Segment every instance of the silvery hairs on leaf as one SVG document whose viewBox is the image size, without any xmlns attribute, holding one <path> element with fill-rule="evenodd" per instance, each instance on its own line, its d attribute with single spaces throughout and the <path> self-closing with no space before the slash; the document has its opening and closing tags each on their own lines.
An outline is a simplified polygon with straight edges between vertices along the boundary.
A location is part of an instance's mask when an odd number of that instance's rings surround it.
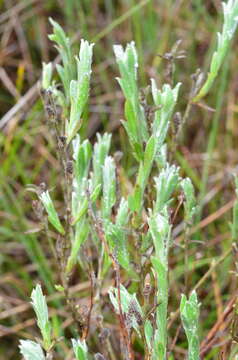
<svg viewBox="0 0 238 360">
<path fill-rule="evenodd" d="M 153 241 L 154 244 L 156 257 L 160 260 L 163 265 L 167 268 L 168 257 L 168 253 L 170 241 L 171 226 L 169 223 L 169 219 L 167 214 L 167 216 L 163 214 L 163 215 L 159 213 L 154 213 L 151 211 L 148 218 L 149 230 L 151 234 Z"/>
<path fill-rule="evenodd" d="M 165 166 L 162 170 L 157 178 L 156 176 L 154 179 L 156 186 L 156 192 L 157 194 L 156 198 L 156 202 L 154 205 L 154 211 L 159 212 L 161 212 L 163 209 L 171 199 L 170 197 L 176 188 L 178 184 L 179 180 L 179 168 L 174 165 L 170 166 L 167 162 Z"/>
<path fill-rule="evenodd" d="M 188 355 L 188 360 L 200 360 L 199 351 L 199 339 L 198 335 L 199 317 L 199 309 L 200 305 L 198 302 L 197 296 L 195 291 L 193 291 L 188 299 L 186 297 L 183 293 L 182 295 L 180 305 L 180 311 L 182 323 L 187 337 L 189 346 Z"/>
<path fill-rule="evenodd" d="M 173 89 L 169 84 L 164 84 L 161 90 L 157 88 L 155 80 L 151 78 L 151 83 L 152 95 L 155 106 L 159 108 L 155 113 L 153 122 L 152 126 L 153 134 L 155 134 L 157 141 L 157 151 L 159 151 L 165 140 L 167 133 L 169 125 L 170 120 L 175 106 L 177 101 L 179 89 L 182 83 L 178 83 Z"/>
<path fill-rule="evenodd" d="M 64 88 L 64 94 L 67 105 L 69 102 L 69 97 L 70 81 L 75 78 L 76 74 L 76 67 L 75 63 L 71 49 L 70 42 L 69 38 L 66 35 L 63 29 L 57 22 L 50 18 L 49 20 L 53 27 L 53 33 L 48 36 L 50 40 L 55 42 L 56 44 L 55 46 L 60 55 L 63 65 L 59 64 L 56 65 L 56 68 Z"/>
<path fill-rule="evenodd" d="M 50 347 L 51 341 L 51 326 L 49 321 L 47 303 L 46 304 L 46 299 L 42 292 L 41 285 L 37 284 L 35 289 L 33 289 L 31 296 L 32 301 L 31 303 L 33 307 L 37 317 L 37 324 L 40 329 L 42 335 L 43 341 L 44 346 L 46 349 Z"/>
<path fill-rule="evenodd" d="M 103 216 L 104 218 L 108 218 L 110 216 L 112 207 L 113 207 L 116 201 L 116 168 L 114 159 L 111 156 L 107 156 L 103 167 Z"/>
<path fill-rule="evenodd" d="M 105 133 L 102 135 L 98 133 L 97 134 L 97 141 L 94 145 L 93 152 L 93 166 L 92 179 L 92 183 L 93 189 L 97 186 L 102 183 L 102 172 L 106 157 L 108 155 L 111 143 L 111 134 Z"/>
<path fill-rule="evenodd" d="M 75 57 L 77 65 L 77 80 L 71 80 L 70 85 L 70 116 L 69 120 L 66 124 L 67 143 L 71 143 L 70 142 L 76 134 L 81 125 L 81 117 L 88 99 L 89 93 L 89 86 L 90 80 L 92 59 L 93 49 L 94 44 L 90 44 L 86 41 L 82 39 L 80 48 L 79 57 Z"/>
<path fill-rule="evenodd" d="M 58 215 L 56 211 L 53 203 L 48 190 L 44 192 L 43 192 L 39 195 L 39 199 L 41 200 L 48 215 L 48 219 L 49 221 L 54 227 L 57 231 L 63 235 L 64 235 L 65 231 L 63 227 L 60 222 Z"/>
<path fill-rule="evenodd" d="M 49 63 L 45 63 L 43 62 L 42 79 L 42 87 L 45 91 L 46 90 L 51 86 L 51 82 L 53 70 L 53 67 L 51 62 Z"/>
<path fill-rule="evenodd" d="M 29 340 L 20 340 L 20 346 L 19 344 L 20 352 L 25 360 L 46 360 L 45 356 L 42 349 L 40 345 L 33 341 Z"/>
<path fill-rule="evenodd" d="M 133 153 L 138 160 L 142 155 L 143 141 L 148 141 L 148 132 L 146 120 L 143 106 L 139 103 L 139 94 L 137 82 L 137 77 L 138 59 L 137 52 L 135 47 L 135 43 L 133 41 L 127 45 L 125 51 L 121 45 L 114 45 L 113 49 L 116 57 L 116 61 L 119 67 L 121 78 L 116 78 L 121 88 L 126 99 L 125 108 L 125 117 L 127 121 L 123 123 L 129 138 L 131 144 L 133 149 Z"/>
<path fill-rule="evenodd" d="M 161 150 L 167 135 L 170 119 L 177 100 L 180 83 L 177 84 L 173 89 L 167 84 L 163 86 L 162 90 L 157 89 L 155 81 L 152 78 L 152 94 L 154 102 L 158 110 L 154 112 L 154 117 L 152 125 L 152 132 L 150 137 L 146 143 L 145 150 L 143 151 L 142 160 L 140 160 L 140 165 L 135 187 L 134 194 L 131 196 L 129 198 L 130 209 L 139 213 L 142 208 L 143 204 L 143 196 L 152 168 L 157 156 Z"/>
<path fill-rule="evenodd" d="M 78 212 L 83 201 L 86 201 L 86 191 L 88 187 L 88 178 L 89 170 L 92 154 L 92 147 L 90 143 L 87 139 L 80 143 L 80 138 L 78 133 L 72 142 L 73 148 L 74 170 L 74 175 L 72 185 L 73 190 L 72 195 L 72 213 L 74 218 L 77 217 Z"/>
<path fill-rule="evenodd" d="M 226 55 L 227 55 L 232 38 L 236 30 L 238 22 L 238 0 L 228 0 L 228 3 L 223 2 L 223 8 L 224 20 L 223 24 L 222 33 L 218 33 L 217 48 L 213 54 L 208 75 L 206 80 L 204 84 L 201 88 L 197 95 L 193 98 L 193 102 L 197 102 L 207 94 L 213 84 L 214 81 L 218 74 L 220 68 L 223 62 Z"/>
<path fill-rule="evenodd" d="M 75 356 L 76 356 L 76 360 L 87 360 L 88 358 L 88 351 L 87 346 L 85 340 L 75 339 L 71 339 Z"/>
<path fill-rule="evenodd" d="M 126 319 L 129 321 L 127 321 L 129 326 L 134 328 L 139 333 L 139 329 L 138 325 L 140 325 L 140 320 L 138 320 L 143 318 L 143 312 L 141 307 L 138 301 L 135 292 L 134 294 L 130 294 L 126 288 L 121 284 L 120 286 L 121 304 L 122 311 L 125 315 L 127 317 L 129 312 L 129 315 L 130 319 Z M 112 304 L 116 312 L 119 314 L 118 293 L 118 289 L 113 287 L 112 286 L 109 290 L 109 297 Z M 129 310 L 133 307 L 133 311 Z"/>
<path fill-rule="evenodd" d="M 193 185 L 190 179 L 188 178 L 186 178 L 181 181 L 181 186 L 185 196 L 184 208 L 185 210 L 185 219 L 188 223 L 191 222 L 192 219 L 195 214 L 197 209 L 196 204 L 195 194 Z"/>
</svg>

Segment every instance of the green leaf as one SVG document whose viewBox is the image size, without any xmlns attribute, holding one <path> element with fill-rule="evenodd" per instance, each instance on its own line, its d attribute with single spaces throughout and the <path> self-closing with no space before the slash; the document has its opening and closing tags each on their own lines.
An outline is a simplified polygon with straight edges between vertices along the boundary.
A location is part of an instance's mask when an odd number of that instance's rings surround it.
<svg viewBox="0 0 238 360">
<path fill-rule="evenodd" d="M 156 257 L 158 257 L 163 264 L 167 267 L 167 259 L 170 242 L 171 225 L 169 223 L 168 216 L 162 215 L 158 213 L 154 215 L 151 211 L 148 219 L 149 229 L 149 230 L 152 236 L 153 242 L 154 244 Z"/>
<path fill-rule="evenodd" d="M 129 196 L 129 206 L 131 211 L 139 211 L 142 205 L 142 194 L 143 192 L 141 188 L 137 183 L 135 186 L 134 192 L 133 194 Z"/>
<path fill-rule="evenodd" d="M 53 70 L 52 63 L 49 63 L 47 64 L 43 62 L 42 79 L 42 87 L 44 90 L 48 89 L 51 85 L 52 74 Z"/>
<path fill-rule="evenodd" d="M 44 348 L 48 350 L 51 344 L 51 327 L 48 316 L 48 310 L 46 301 L 45 297 L 42 292 L 41 286 L 38 283 L 36 287 L 32 292 L 31 297 L 32 301 L 31 303 L 33 307 L 37 317 L 37 324 L 40 329 L 43 339 Z"/>
<path fill-rule="evenodd" d="M 153 354 L 152 359 L 155 360 L 166 360 L 166 350 L 165 345 L 161 342 L 161 338 L 159 334 L 158 330 L 156 330 L 155 335 L 153 347 Z"/>
<path fill-rule="evenodd" d="M 59 284 L 56 284 L 55 287 L 56 290 L 60 292 L 63 292 L 65 290 L 63 286 Z"/>
<path fill-rule="evenodd" d="M 112 157 L 108 156 L 107 155 L 103 168 L 103 206 L 102 211 L 104 219 L 105 218 L 109 218 L 111 214 L 111 210 L 114 205 L 116 201 L 116 170 L 115 163 Z"/>
<path fill-rule="evenodd" d="M 71 339 L 72 343 L 74 352 L 75 355 L 77 360 L 88 360 L 88 353 L 87 346 L 85 340 L 79 340 L 81 339 L 75 340 L 77 339 Z"/>
<path fill-rule="evenodd" d="M 92 156 L 92 147 L 88 140 L 86 140 L 81 143 L 80 142 L 80 136 L 77 134 L 75 138 L 72 142 L 73 148 L 73 159 L 75 160 L 74 175 L 79 186 L 83 179 L 83 178 L 88 176 L 89 169 L 90 165 L 90 161 Z"/>
<path fill-rule="evenodd" d="M 149 247 L 152 246 L 153 242 L 152 244 L 152 237 L 150 232 L 145 233 L 147 234 L 142 234 L 142 241 L 140 251 L 143 255 L 147 249 L 148 250 Z"/>
<path fill-rule="evenodd" d="M 185 178 L 181 183 L 181 186 L 183 190 L 185 197 L 185 201 L 184 205 L 185 211 L 185 220 L 188 222 L 190 222 L 195 214 L 197 210 L 193 184 L 189 178 Z"/>
<path fill-rule="evenodd" d="M 123 90 L 125 97 L 128 99 L 132 98 L 134 102 L 137 96 L 137 77 L 138 59 L 134 41 L 130 43 L 128 44 L 124 52 L 122 45 L 114 45 L 113 49 L 116 57 L 116 60 L 118 64 L 122 78 L 118 80 Z"/>
<path fill-rule="evenodd" d="M 76 224 L 74 239 L 71 249 L 70 255 L 67 262 L 66 273 L 70 273 L 77 260 L 78 254 L 81 246 L 86 240 L 88 236 L 90 228 L 88 222 L 84 217 L 81 221 Z"/>
<path fill-rule="evenodd" d="M 156 159 L 156 155 L 160 153 L 164 144 L 168 129 L 169 125 L 169 121 L 172 115 L 173 110 L 176 103 L 180 84 L 179 82 L 173 90 L 168 84 L 163 86 L 162 91 L 157 89 L 155 81 L 152 78 L 152 93 L 154 102 L 156 106 L 161 107 L 161 109 L 156 111 L 154 117 L 152 128 L 152 134 L 148 141 L 147 141 L 143 159 L 140 163 L 140 165 L 135 188 L 134 193 L 129 199 L 130 209 L 139 213 L 142 208 L 143 204 L 143 196 L 148 180 L 153 164 Z M 175 168 L 171 167 L 172 171 Z M 175 181 L 176 175 L 173 180 Z"/>
<path fill-rule="evenodd" d="M 111 239 L 111 243 L 112 243 L 120 264 L 128 271 L 130 267 L 129 262 L 129 256 L 127 248 L 127 231 L 126 226 L 128 222 L 129 214 L 128 202 L 123 198 L 122 198 L 119 206 L 115 222 L 115 224 L 109 221 L 105 221 L 105 226 L 106 236 Z"/>
<path fill-rule="evenodd" d="M 130 210 L 138 212 L 142 209 L 143 205 L 143 196 L 147 183 L 153 164 L 156 153 L 156 140 L 154 136 L 152 135 L 149 139 L 146 145 L 143 162 L 141 160 L 140 165 L 137 178 L 135 187 L 134 192 L 129 198 Z"/>
<path fill-rule="evenodd" d="M 92 149 L 91 145 L 87 139 L 82 143 L 80 143 L 80 138 L 78 133 L 75 138 L 72 142 L 73 148 L 74 170 L 74 176 L 72 184 L 72 211 L 73 219 L 72 224 L 74 224 L 86 213 L 88 206 L 88 200 L 86 195 L 86 191 L 89 190 L 89 184 L 88 177 L 91 160 L 92 154 Z"/>
<path fill-rule="evenodd" d="M 66 35 L 63 29 L 57 22 L 50 18 L 50 22 L 53 27 L 53 34 L 49 35 L 50 40 L 55 42 L 57 44 L 56 47 L 59 53 L 63 63 L 63 67 L 59 64 L 56 65 L 56 68 L 64 87 L 65 96 L 67 104 L 69 103 L 69 94 L 70 84 L 71 80 L 75 79 L 76 73 L 76 67 L 72 51 L 71 52 L 70 40 Z"/>
<path fill-rule="evenodd" d="M 122 227 L 126 225 L 128 221 L 129 210 L 128 203 L 124 198 L 121 198 L 120 204 L 118 210 L 116 218 L 116 225 L 117 225 Z"/>
<path fill-rule="evenodd" d="M 74 212 L 74 217 L 71 223 L 71 225 L 74 225 L 78 223 L 86 213 L 88 209 L 88 200 L 85 196 L 85 193 L 81 193 L 80 199 L 74 198 L 75 194 L 73 192 L 73 203 L 79 205 L 79 207 Z M 90 200 L 93 204 L 96 201 L 100 194 L 101 190 L 101 184 L 98 184 L 94 189 L 90 195 Z M 76 206 L 73 207 L 76 208 Z M 79 204 L 78 202 L 79 200 Z"/>
<path fill-rule="evenodd" d="M 146 320 L 144 325 L 144 329 L 146 341 L 148 347 L 151 351 L 152 346 L 153 332 L 153 328 L 151 322 L 148 320 Z"/>
<path fill-rule="evenodd" d="M 100 194 L 102 186 L 100 185 L 102 184 L 98 184 L 93 190 L 90 196 L 91 201 L 94 202 L 96 201 Z"/>
<path fill-rule="evenodd" d="M 157 301 L 158 305 L 157 312 L 157 317 L 156 321 L 158 328 L 164 329 L 163 330 L 163 336 L 167 335 L 166 334 L 167 315 L 168 291 L 167 267 L 167 266 L 155 256 L 154 255 L 151 259 L 152 264 L 155 272 L 157 276 L 158 287 L 157 296 Z"/>
<path fill-rule="evenodd" d="M 142 315 L 142 310 L 136 297 L 136 294 L 130 294 L 126 288 L 121 284 L 120 287 L 121 302 L 122 310 L 125 313 L 129 312 L 128 311 L 131 300 L 133 299 L 137 302 L 138 310 Z M 111 287 L 109 290 L 109 297 L 117 313 L 119 313 L 118 296 L 118 292 L 117 288 Z"/>
<path fill-rule="evenodd" d="M 188 358 L 190 360 L 200 360 L 199 353 L 199 338 L 198 334 L 199 312 L 199 308 L 200 306 L 198 302 L 197 296 L 195 291 L 193 291 L 188 300 L 184 294 L 182 294 L 180 305 L 180 312 L 183 326 L 189 343 Z"/>
<path fill-rule="evenodd" d="M 143 177 L 144 178 L 142 182 L 146 182 L 147 179 L 150 173 L 152 167 L 156 152 L 157 148 L 156 147 L 156 140 L 154 136 L 152 135 L 149 139 L 146 145 L 145 151 L 144 155 L 143 166 L 145 173 Z"/>
<path fill-rule="evenodd" d="M 153 351 L 152 360 L 166 360 L 167 336 L 167 318 L 168 296 L 168 253 L 170 244 L 171 226 L 169 223 L 169 216 L 166 207 L 164 207 L 163 213 L 158 213 L 155 205 L 153 212 L 150 210 L 148 219 L 149 229 L 155 248 L 155 256 L 150 257 L 156 279 L 157 287 L 157 292 L 156 296 L 157 298 L 156 321 L 156 328 L 153 346 Z M 161 194 L 157 194 L 159 197 Z"/>
<path fill-rule="evenodd" d="M 160 338 L 158 334 L 158 331 L 156 331 L 155 334 L 153 348 L 153 354 L 152 359 L 155 360 L 165 360 L 165 350 L 164 346 L 161 342 Z"/>
<path fill-rule="evenodd" d="M 167 317 L 168 295 L 168 272 L 167 265 L 165 262 L 154 256 L 151 260 L 155 273 L 157 277 L 157 283 L 158 288 L 157 293 L 157 303 L 158 305 L 156 311 L 156 331 L 155 333 L 153 357 L 155 359 L 162 360 L 166 360 L 167 332 Z"/>
<path fill-rule="evenodd" d="M 55 21 L 51 18 L 49 20 L 53 28 L 54 33 L 50 35 L 49 36 L 50 40 L 55 42 L 63 48 L 64 48 L 65 52 L 69 51 L 70 45 L 69 37 L 68 39 L 62 27 Z"/>
<path fill-rule="evenodd" d="M 158 168 L 162 168 L 166 167 L 167 161 L 167 145 L 168 144 L 164 143 L 159 150 L 156 155 L 156 161 Z"/>
<path fill-rule="evenodd" d="M 20 346 L 19 344 L 20 352 L 23 356 L 25 360 L 46 360 L 45 356 L 42 349 L 40 345 L 33 341 L 29 340 L 20 340 Z"/>
<path fill-rule="evenodd" d="M 148 129 L 143 106 L 139 103 L 139 93 L 137 83 L 137 75 L 138 61 L 137 54 L 134 42 L 127 44 L 125 51 L 121 45 L 114 45 L 114 51 L 119 68 L 121 76 L 121 78 L 117 78 L 119 84 L 123 92 L 126 99 L 125 106 L 125 115 L 127 122 L 123 124 L 127 132 L 130 142 L 132 146 L 133 152 L 137 160 L 141 158 L 141 154 L 139 149 L 143 149 L 143 142 L 148 140 Z"/>
<path fill-rule="evenodd" d="M 81 117 L 86 104 L 88 99 L 89 91 L 89 85 L 91 72 L 92 56 L 92 51 L 94 44 L 90 44 L 86 41 L 82 39 L 80 48 L 79 57 L 76 57 L 77 67 L 77 80 L 71 80 L 70 85 L 70 101 L 71 105 L 70 110 L 70 117 L 69 121 L 66 125 L 67 143 L 69 144 L 70 142 L 76 134 L 81 125 Z"/>
<path fill-rule="evenodd" d="M 107 241 L 111 249 L 116 257 L 118 262 L 127 272 L 130 277 L 134 279 L 138 279 L 138 276 L 131 267 L 129 254 L 127 244 L 128 239 L 127 235 L 127 231 L 125 227 L 126 223 L 123 222 L 126 220 L 127 215 L 124 213 L 125 218 L 122 220 L 117 217 L 115 225 L 110 221 L 104 221 L 104 230 Z M 121 206 L 126 206 L 128 211 L 128 205 L 121 202 Z M 122 212 L 126 209 L 121 209 Z M 122 213 L 117 215 L 122 216 Z M 124 202 L 124 199 L 121 200 Z"/>
<path fill-rule="evenodd" d="M 151 84 L 153 100 L 156 107 L 161 108 L 155 112 L 153 124 L 152 125 L 153 133 L 156 138 L 157 147 L 157 151 L 159 151 L 165 140 L 169 126 L 169 122 L 173 113 L 174 108 L 176 104 L 179 90 L 181 83 L 179 83 L 173 88 L 168 84 L 163 85 L 162 90 L 159 90 L 157 87 L 154 79 L 151 79 Z"/>
<path fill-rule="evenodd" d="M 172 194 L 176 188 L 178 184 L 179 178 L 179 168 L 173 165 L 171 166 L 167 163 L 164 169 L 162 169 L 158 177 L 155 178 L 157 196 L 156 197 L 156 202 L 154 206 L 154 211 L 157 212 L 161 212 L 163 209 L 168 203 Z"/>
<path fill-rule="evenodd" d="M 78 223 L 86 213 L 88 209 L 88 201 L 87 197 L 84 197 L 82 200 L 81 198 L 79 203 L 79 199 L 73 193 L 73 197 L 72 202 L 76 204 L 74 207 L 75 209 L 78 204 L 78 208 L 73 211 L 73 219 L 71 223 L 71 225 L 74 225 Z"/>
<path fill-rule="evenodd" d="M 100 134 L 97 134 L 97 141 L 94 146 L 93 153 L 93 165 L 92 184 L 93 188 L 94 188 L 100 184 L 102 184 L 102 169 L 106 158 L 109 152 L 109 150 L 111 142 L 111 134 L 104 133 L 102 137 Z"/>
<path fill-rule="evenodd" d="M 197 102 L 205 96 L 206 96 L 213 84 L 213 83 L 217 76 L 220 68 L 223 62 L 226 55 L 227 55 L 232 38 L 236 30 L 238 22 L 238 0 L 228 0 L 228 3 L 223 2 L 223 7 L 224 19 L 222 33 L 218 33 L 217 49 L 213 54 L 210 66 L 210 70 L 206 80 L 196 96 L 192 100 L 193 102 Z"/>
<path fill-rule="evenodd" d="M 63 227 L 60 222 L 58 215 L 56 211 L 53 203 L 50 197 L 49 191 L 47 190 L 46 192 L 42 192 L 39 196 L 40 200 L 41 200 L 48 215 L 48 219 L 50 223 L 54 226 L 57 231 L 63 235 L 65 234 L 65 231 Z"/>
<path fill-rule="evenodd" d="M 138 319 L 143 317 L 143 312 L 141 307 L 138 301 L 135 292 L 134 294 L 130 294 L 125 287 L 121 284 L 120 286 L 120 290 L 121 302 L 122 311 L 126 318 L 130 317 L 130 324 L 138 333 L 139 331 L 139 326 Z M 109 290 L 109 297 L 111 302 L 114 307 L 115 311 L 119 314 L 118 295 L 118 289 L 116 288 L 111 287 Z M 134 312 L 130 310 L 132 303 Z"/>
</svg>

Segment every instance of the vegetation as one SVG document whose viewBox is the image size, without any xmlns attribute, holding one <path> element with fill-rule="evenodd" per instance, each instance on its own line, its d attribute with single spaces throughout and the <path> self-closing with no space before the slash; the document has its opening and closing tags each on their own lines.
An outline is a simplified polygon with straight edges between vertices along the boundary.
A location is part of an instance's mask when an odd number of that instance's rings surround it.
<svg viewBox="0 0 238 360">
<path fill-rule="evenodd" d="M 229 0 L 223 4 L 223 26 L 216 45 L 210 48 L 207 76 L 198 70 L 193 74 L 189 92 L 189 75 L 180 63 L 187 61 L 192 67 L 197 66 L 196 47 L 184 53 L 180 39 L 169 49 L 172 21 L 171 13 L 181 6 L 144 1 L 134 5 L 113 20 L 118 6 L 106 1 L 102 11 L 100 2 L 95 2 L 98 13 L 108 14 L 113 18 L 107 27 L 92 38 L 89 31 L 90 15 L 89 3 L 85 1 L 67 2 L 64 15 L 66 22 L 74 24 L 74 12 L 80 14 L 81 32 L 70 38 L 55 19 L 49 18 L 53 31 L 49 37 L 58 54 L 54 62 L 43 62 L 41 81 L 28 91 L 35 94 L 39 91 L 40 99 L 31 106 L 23 123 L 13 121 L 27 94 L 20 98 L 21 78 L 19 67 L 15 86 L 6 74 L 2 76 L 8 91 L 15 92 L 17 103 L 3 116 L 0 125 L 5 128 L 6 137 L 2 137 L 3 150 L 7 157 L 3 161 L 1 182 L 4 222 L 0 228 L 4 245 L 8 239 L 15 246 L 20 242 L 24 257 L 20 260 L 13 245 L 13 257 L 3 250 L 2 261 L 9 285 L 3 283 L 3 298 L 15 298 L 15 308 L 5 308 L 2 313 L 4 337 L 2 355 L 11 359 L 22 355 L 25 360 L 60 359 L 144 359 L 148 360 L 183 359 L 233 359 L 238 356 L 237 333 L 236 277 L 237 273 L 237 201 L 234 194 L 234 186 L 238 194 L 236 166 L 232 170 L 224 184 L 220 185 L 225 170 L 221 155 L 219 172 L 214 174 L 219 149 L 215 151 L 216 142 L 219 138 L 219 122 L 222 112 L 230 67 L 231 44 L 238 22 L 238 0 Z M 133 25 L 132 39 L 125 47 L 113 44 L 111 32 L 126 20 Z M 208 24 L 212 23 L 214 9 L 220 15 L 222 8 L 214 1 L 206 7 L 198 1 L 192 4 L 197 25 L 201 14 L 206 15 Z M 160 8 L 165 9 L 166 16 L 160 48 L 155 52 L 155 40 L 149 38 L 156 34 L 156 20 Z M 40 335 L 27 313 L 21 320 L 21 312 L 29 309 L 25 302 L 17 304 L 19 295 L 26 301 L 29 289 Z M 209 128 L 198 126 L 194 146 L 189 140 L 192 127 L 191 119 L 198 119 L 202 116 L 211 120 Z M 196 167 L 196 159 L 185 153 L 206 145 L 202 137 L 208 139 L 207 151 Z M 115 55 L 109 62 L 115 69 L 121 92 L 114 86 L 104 48 Z M 224 142 L 227 149 L 232 149 L 232 135 L 227 132 Z M 14 349 L 7 349 L 8 339 L 12 339 L 13 333 L 17 335 Z M 100 100 L 110 104 L 108 117 L 105 109 L 100 113 Z M 23 155 L 17 153 L 23 139 L 27 139 Z M 228 222 L 224 214 L 233 207 L 232 222 Z M 12 181 L 9 177 L 9 169 L 17 168 L 17 175 Z M 21 193 L 21 187 L 25 187 L 24 198 L 15 198 L 15 192 Z M 110 46 L 98 43 L 102 38 L 110 40 Z M 5 16 L 14 16 L 17 4 Z M 143 11 L 148 15 L 142 28 Z M 38 145 L 32 141 L 34 136 L 41 139 Z M 52 16 L 55 3 L 48 5 Z M 33 197 L 32 215 L 28 204 Z M 215 101 L 215 109 L 211 108 L 209 101 Z M 23 330 L 33 325 L 33 332 Z M 162 73 L 158 81 L 157 68 Z M 109 133 L 114 127 L 119 133 Z M 18 219 L 18 224 L 12 224 L 12 219 Z M 93 41 L 82 40 L 82 35 Z M 235 91 L 231 91 L 233 104 Z M 147 59 L 151 64 L 147 71 Z M 222 204 L 230 196 L 232 200 Z M 23 159 L 30 160 L 25 166 Z M 39 164 L 34 163 L 39 156 Z"/>
</svg>

